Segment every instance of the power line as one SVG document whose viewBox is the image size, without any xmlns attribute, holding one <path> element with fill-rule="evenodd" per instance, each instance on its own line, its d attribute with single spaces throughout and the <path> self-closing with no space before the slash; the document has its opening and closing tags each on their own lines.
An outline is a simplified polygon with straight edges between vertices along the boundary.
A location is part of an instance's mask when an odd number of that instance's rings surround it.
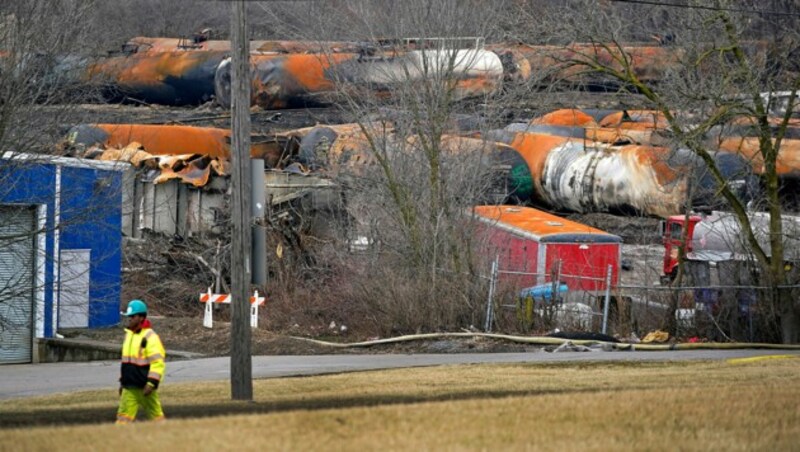
<svg viewBox="0 0 800 452">
<path fill-rule="evenodd" d="M 735 12 L 753 14 L 775 15 L 782 16 L 800 17 L 800 13 L 785 12 L 766 10 L 756 10 L 740 8 L 731 8 L 697 5 L 692 5 L 669 3 L 651 0 L 610 0 L 611 2 L 637 4 L 688 9 L 695 9 L 715 11 Z"/>
</svg>

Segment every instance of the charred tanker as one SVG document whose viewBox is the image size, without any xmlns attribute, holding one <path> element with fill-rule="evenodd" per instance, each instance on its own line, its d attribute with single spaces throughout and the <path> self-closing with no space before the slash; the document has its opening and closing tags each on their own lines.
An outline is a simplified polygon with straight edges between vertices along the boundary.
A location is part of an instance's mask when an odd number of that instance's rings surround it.
<svg viewBox="0 0 800 452">
<path fill-rule="evenodd" d="M 635 212 L 663 217 L 679 213 L 685 206 L 690 195 L 694 204 L 705 204 L 713 199 L 714 181 L 702 171 L 703 167 L 689 150 L 676 150 L 660 147 L 636 145 L 613 146 L 577 138 L 526 132 L 494 131 L 487 134 L 486 138 L 508 144 L 520 153 L 526 163 L 531 177 L 533 198 L 546 203 L 554 208 L 582 212 Z M 750 173 L 746 161 L 731 155 L 720 154 L 716 157 L 724 174 L 729 175 L 730 183 L 746 186 L 746 179 Z M 690 190 L 690 180 L 695 184 Z"/>
<path fill-rule="evenodd" d="M 251 76 L 251 105 L 256 105 L 268 109 L 274 109 L 321 105 L 326 103 L 330 99 L 321 97 L 335 91 L 335 80 L 329 77 L 325 72 L 332 66 L 347 60 L 355 59 L 358 55 L 345 53 L 331 54 L 286 54 L 252 55 L 250 60 Z M 214 89 L 217 102 L 226 109 L 231 106 L 231 66 L 230 57 L 220 63 L 214 75 Z"/>
<path fill-rule="evenodd" d="M 107 101 L 118 101 L 131 99 L 147 103 L 166 105 L 196 105 L 209 101 L 214 94 L 214 78 L 219 65 L 227 55 L 227 52 L 215 51 L 194 52 L 178 51 L 167 52 L 147 53 L 141 55 L 112 57 L 93 64 L 87 69 L 87 78 L 92 83 L 101 85 Z"/>
<path fill-rule="evenodd" d="M 419 137 L 414 135 L 404 138 L 398 137 L 391 123 L 374 122 L 365 124 L 363 129 L 359 124 L 346 124 L 331 126 L 319 126 L 290 132 L 295 136 L 301 136 L 297 154 L 298 161 L 309 169 L 322 170 L 331 175 L 359 175 L 368 167 L 377 164 L 376 152 L 383 152 L 389 159 L 403 152 L 414 155 L 420 146 Z M 529 199 L 531 182 L 525 161 L 513 148 L 502 143 L 486 141 L 482 139 L 443 134 L 439 143 L 443 167 L 457 161 L 489 179 L 481 182 L 485 189 L 485 202 L 503 203 L 509 199 Z M 364 133 L 365 128 L 371 137 Z M 376 145 L 380 150 L 373 149 Z"/>
<path fill-rule="evenodd" d="M 69 145 L 79 145 L 87 148 L 91 146 L 99 145 L 103 147 L 121 149 L 132 143 L 138 143 L 151 155 L 183 155 L 196 154 L 210 157 L 230 159 L 230 130 L 216 128 L 173 125 L 113 124 L 85 124 L 72 127 L 67 138 Z M 266 137 L 257 135 L 251 137 L 251 158 L 264 159 L 267 167 L 277 167 L 290 151 L 292 141 L 290 137 Z"/>
<path fill-rule="evenodd" d="M 255 55 L 251 56 L 251 72 L 252 80 L 251 103 L 269 109 L 296 107 L 331 103 L 338 92 L 356 97 L 391 98 L 393 93 L 401 86 L 414 86 L 425 80 L 442 78 L 452 83 L 454 100 L 490 94 L 499 89 L 503 79 L 503 66 L 497 54 L 479 49 L 457 50 L 423 50 L 383 52 L 372 55 L 356 53 L 312 53 Z M 215 78 L 215 91 L 218 102 L 224 107 L 230 106 L 231 67 L 227 58 L 217 68 Z"/>
</svg>

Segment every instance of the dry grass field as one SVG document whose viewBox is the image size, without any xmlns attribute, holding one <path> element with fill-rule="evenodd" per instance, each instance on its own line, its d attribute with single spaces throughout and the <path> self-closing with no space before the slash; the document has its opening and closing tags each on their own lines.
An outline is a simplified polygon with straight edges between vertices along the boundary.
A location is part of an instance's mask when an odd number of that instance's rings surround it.
<svg viewBox="0 0 800 452">
<path fill-rule="evenodd" d="M 5 401 L 0 408 L 0 450 L 137 450 L 157 448 L 167 450 L 672 450 L 797 450 L 800 443 L 800 359 L 770 359 L 725 362 L 529 365 L 488 365 L 448 366 L 255 381 L 255 403 L 230 403 L 227 383 L 165 385 L 161 394 L 170 421 L 162 424 L 137 423 L 129 426 L 113 426 L 116 389 Z"/>
</svg>

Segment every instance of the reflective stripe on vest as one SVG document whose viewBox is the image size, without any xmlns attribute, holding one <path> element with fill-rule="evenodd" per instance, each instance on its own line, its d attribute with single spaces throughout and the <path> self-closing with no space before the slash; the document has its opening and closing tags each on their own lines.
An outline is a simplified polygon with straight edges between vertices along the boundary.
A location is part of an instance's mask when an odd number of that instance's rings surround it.
<svg viewBox="0 0 800 452">
<path fill-rule="evenodd" d="M 145 358 L 141 358 L 129 356 L 123 356 L 122 359 L 122 363 L 128 363 L 133 364 L 139 366 L 148 366 L 151 362 Z"/>
</svg>

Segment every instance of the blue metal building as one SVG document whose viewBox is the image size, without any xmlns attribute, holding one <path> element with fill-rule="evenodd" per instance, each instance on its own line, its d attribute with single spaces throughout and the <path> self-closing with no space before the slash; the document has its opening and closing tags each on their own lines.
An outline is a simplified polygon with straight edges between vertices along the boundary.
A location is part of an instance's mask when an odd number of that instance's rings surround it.
<svg viewBox="0 0 800 452">
<path fill-rule="evenodd" d="M 118 323 L 121 285 L 121 257 L 122 183 L 127 164 L 68 158 L 8 154 L 0 157 L 0 363 L 31 362 L 36 338 L 54 337 L 59 328 L 76 328 L 112 326 Z"/>
</svg>

